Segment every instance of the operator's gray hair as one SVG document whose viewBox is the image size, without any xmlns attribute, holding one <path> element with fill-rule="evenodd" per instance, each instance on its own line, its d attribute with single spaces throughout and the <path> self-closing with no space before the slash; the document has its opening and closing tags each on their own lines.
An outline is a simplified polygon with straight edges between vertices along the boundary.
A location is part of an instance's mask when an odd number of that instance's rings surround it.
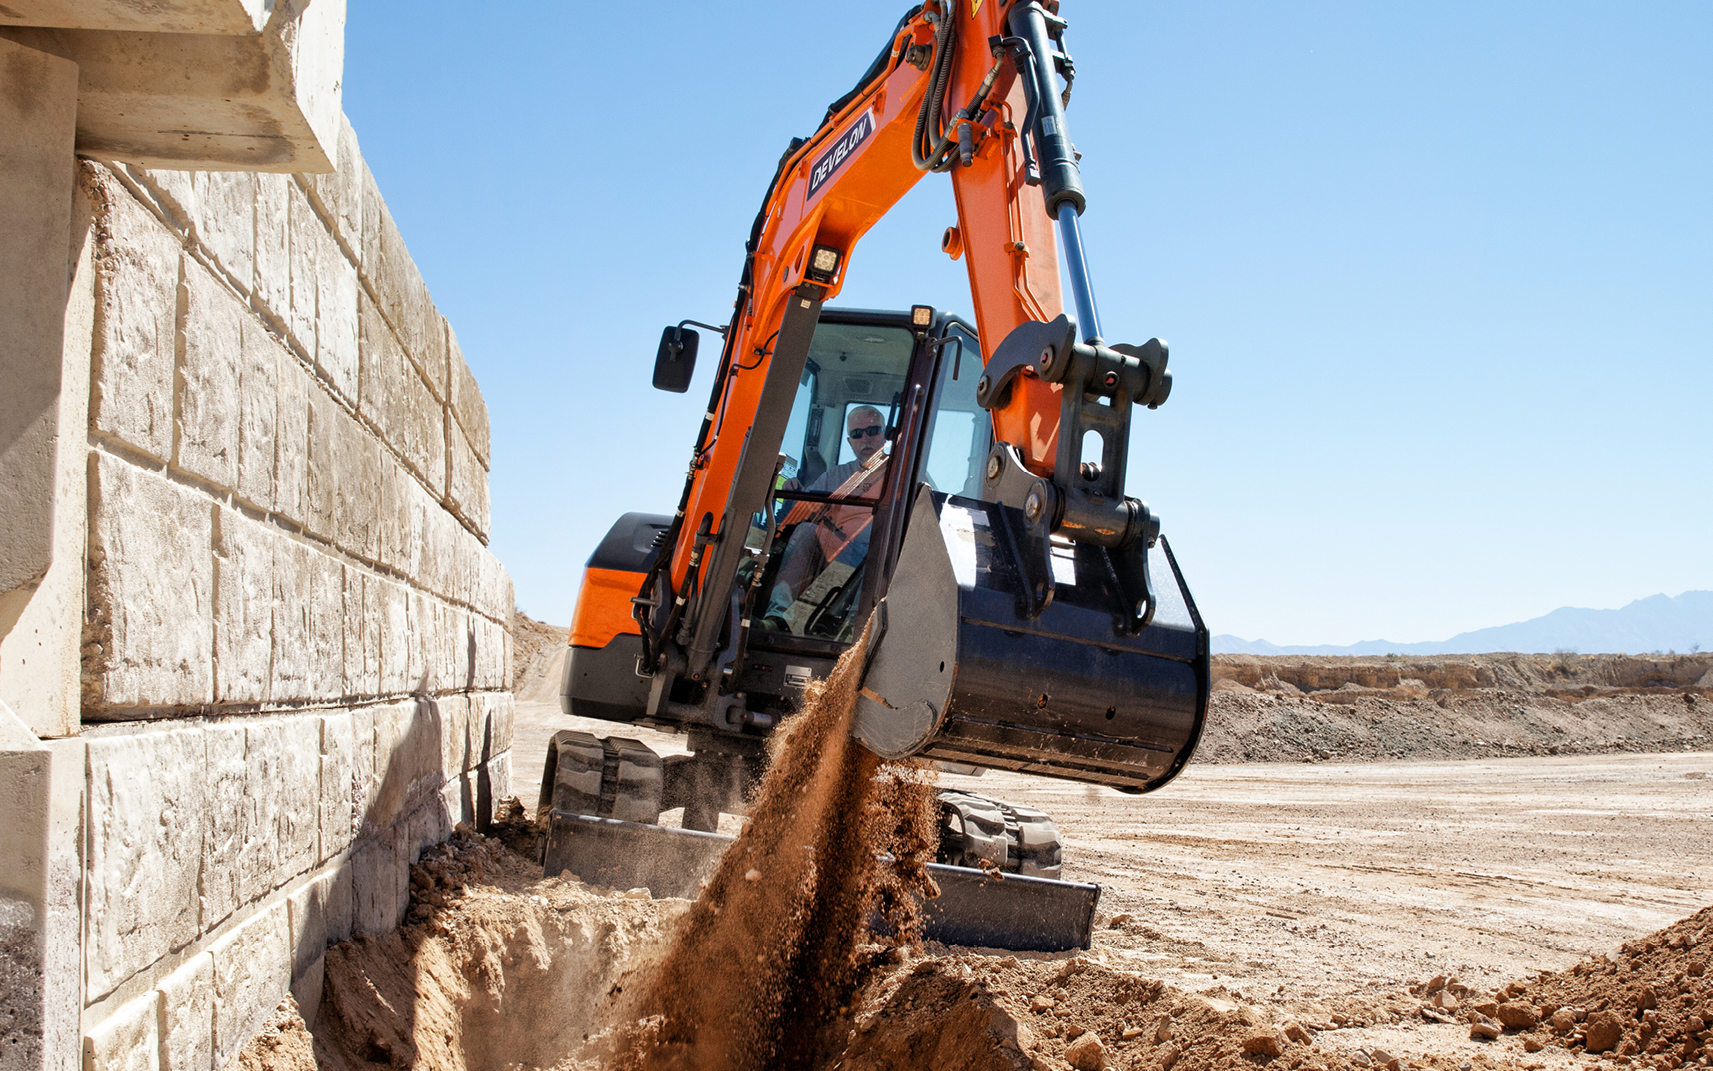
<svg viewBox="0 0 1713 1071">
<path fill-rule="evenodd" d="M 869 414 L 880 420 L 884 425 L 884 416 L 879 409 L 871 405 L 864 404 L 851 409 L 847 415 L 846 426 L 850 427 L 853 419 L 859 414 Z"/>
</svg>

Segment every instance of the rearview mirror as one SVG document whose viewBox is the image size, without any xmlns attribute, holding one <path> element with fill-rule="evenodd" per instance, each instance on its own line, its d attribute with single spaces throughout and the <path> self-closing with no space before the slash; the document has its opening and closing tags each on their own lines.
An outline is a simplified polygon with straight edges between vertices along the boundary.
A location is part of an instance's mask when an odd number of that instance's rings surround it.
<svg viewBox="0 0 1713 1071">
<path fill-rule="evenodd" d="M 653 376 L 653 386 L 657 389 L 678 393 L 686 392 L 691 382 L 699 343 L 699 334 L 690 328 L 668 326 L 663 331 L 657 353 Z"/>
</svg>

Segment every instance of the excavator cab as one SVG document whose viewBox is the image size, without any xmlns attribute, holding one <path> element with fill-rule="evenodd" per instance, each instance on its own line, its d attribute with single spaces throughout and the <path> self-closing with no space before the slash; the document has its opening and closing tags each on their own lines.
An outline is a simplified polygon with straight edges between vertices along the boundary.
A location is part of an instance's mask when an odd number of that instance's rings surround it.
<svg viewBox="0 0 1713 1071">
<path fill-rule="evenodd" d="M 962 494 L 980 486 L 981 465 L 991 443 L 991 425 L 974 400 L 979 360 L 964 361 L 963 352 L 978 353 L 972 326 L 952 316 L 930 316 L 929 331 L 920 330 L 905 314 L 857 310 L 824 310 L 814 335 L 784 433 L 780 472 L 765 513 L 752 516 L 749 542 L 758 549 L 768 538 L 767 520 L 773 521 L 773 548 L 746 608 L 754 641 L 789 649 L 795 637 L 848 645 L 884 590 L 889 553 L 870 556 L 875 532 L 886 530 L 917 483 Z M 954 360 L 939 361 L 940 350 L 950 344 Z"/>
<path fill-rule="evenodd" d="M 633 599 L 659 560 L 659 536 L 671 526 L 668 516 L 633 513 L 622 516 L 588 561 L 573 623 L 560 702 L 569 715 L 687 730 L 723 729 L 756 745 L 777 720 L 795 709 L 806 681 L 829 672 L 885 594 L 914 496 L 921 487 L 938 494 L 978 495 L 992 442 L 992 423 L 975 398 L 982 364 L 975 329 L 966 320 L 923 306 L 907 311 L 825 309 L 820 316 L 792 395 L 773 477 L 761 509 L 748 515 L 744 560 L 736 570 L 730 623 L 721 639 L 727 669 L 720 690 L 742 696 L 746 714 L 709 725 L 699 709 L 651 692 L 649 676 L 633 671 L 643 654 L 641 630 L 633 616 Z"/>
</svg>

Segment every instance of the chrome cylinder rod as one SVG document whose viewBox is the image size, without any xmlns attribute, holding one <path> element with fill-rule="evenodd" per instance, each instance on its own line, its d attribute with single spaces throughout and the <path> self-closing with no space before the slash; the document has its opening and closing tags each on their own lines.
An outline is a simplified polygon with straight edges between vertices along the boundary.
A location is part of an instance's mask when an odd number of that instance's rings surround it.
<svg viewBox="0 0 1713 1071">
<path fill-rule="evenodd" d="M 1077 210 L 1069 201 L 1060 202 L 1057 217 L 1060 233 L 1061 250 L 1067 269 L 1083 341 L 1092 342 L 1102 338 L 1098 310 L 1089 277 Z"/>
</svg>

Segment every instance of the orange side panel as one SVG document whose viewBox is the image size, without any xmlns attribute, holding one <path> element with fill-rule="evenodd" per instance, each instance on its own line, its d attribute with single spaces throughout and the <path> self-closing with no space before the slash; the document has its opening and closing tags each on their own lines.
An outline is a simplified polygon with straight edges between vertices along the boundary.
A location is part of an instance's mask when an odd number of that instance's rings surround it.
<svg viewBox="0 0 1713 1071">
<path fill-rule="evenodd" d="M 640 635 L 640 629 L 632 614 L 631 598 L 637 595 L 645 576 L 642 572 L 587 568 L 584 575 L 570 630 L 569 645 L 579 647 L 604 648 L 616 636 L 622 634 Z"/>
</svg>

